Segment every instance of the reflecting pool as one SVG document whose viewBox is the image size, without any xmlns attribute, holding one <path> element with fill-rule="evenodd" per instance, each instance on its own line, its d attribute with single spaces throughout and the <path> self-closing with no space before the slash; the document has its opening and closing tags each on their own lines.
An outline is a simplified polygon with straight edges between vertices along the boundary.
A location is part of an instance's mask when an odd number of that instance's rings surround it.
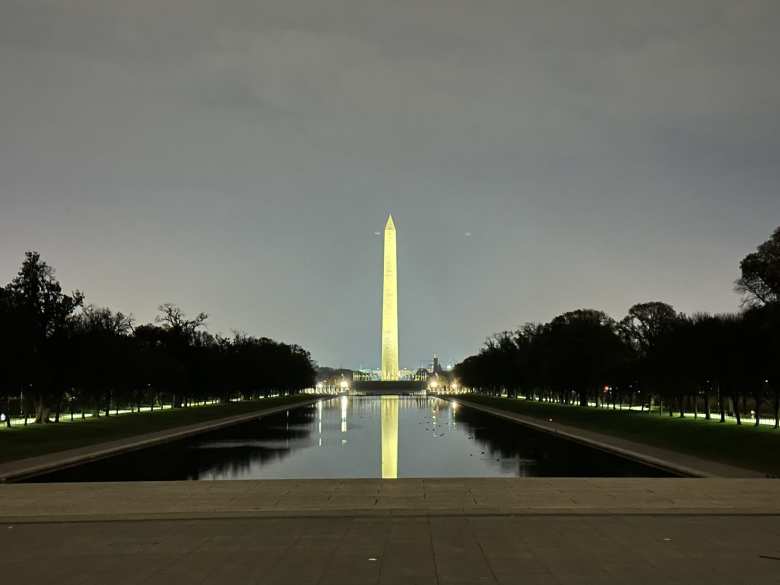
<svg viewBox="0 0 780 585">
<path fill-rule="evenodd" d="M 524 427 L 519 424 L 436 398 L 419 396 L 382 396 L 372 397 L 342 396 L 319 401 L 314 405 L 297 408 L 187 439 L 102 460 L 38 477 L 30 481 L 230 480 L 249 479 L 462 477 L 541 476 L 632 476 L 655 477 L 669 475 L 663 471 Z"/>
</svg>

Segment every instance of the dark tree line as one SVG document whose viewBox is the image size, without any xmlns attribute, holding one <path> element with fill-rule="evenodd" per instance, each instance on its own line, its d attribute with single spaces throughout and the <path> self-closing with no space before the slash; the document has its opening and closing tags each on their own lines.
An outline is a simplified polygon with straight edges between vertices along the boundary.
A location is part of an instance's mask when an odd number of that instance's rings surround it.
<svg viewBox="0 0 780 585">
<path fill-rule="evenodd" d="M 82 292 L 64 293 L 51 268 L 34 252 L 28 252 L 17 276 L 0 291 L 0 411 L 8 417 L 22 415 L 38 422 L 58 421 L 63 412 L 107 414 L 120 408 L 158 407 L 165 402 L 179 408 L 196 402 L 254 398 L 270 394 L 295 393 L 315 385 L 315 369 L 309 353 L 299 346 L 238 334 L 230 338 L 210 334 L 205 329 L 207 314 L 201 313 L 191 319 L 177 306 L 170 304 L 161 305 L 155 323 L 135 326 L 132 316 L 87 304 Z"/>
<path fill-rule="evenodd" d="M 780 231 L 779 227 L 770 239 L 742 261 L 737 290 L 743 294 L 744 309 L 741 313 L 718 315 L 703 314 L 686 315 L 676 312 L 672 306 L 659 302 L 636 304 L 620 322 L 597 310 L 585 309 L 565 313 L 544 324 L 528 324 L 516 330 L 503 332 L 489 339 L 479 354 L 469 357 L 456 366 L 455 372 L 462 385 L 475 391 L 567 403 L 613 407 L 627 405 L 683 416 L 687 413 L 725 420 L 726 415 L 734 415 L 740 424 L 744 416 L 751 413 L 757 426 L 762 415 L 774 418 L 776 428 L 780 427 Z"/>
</svg>

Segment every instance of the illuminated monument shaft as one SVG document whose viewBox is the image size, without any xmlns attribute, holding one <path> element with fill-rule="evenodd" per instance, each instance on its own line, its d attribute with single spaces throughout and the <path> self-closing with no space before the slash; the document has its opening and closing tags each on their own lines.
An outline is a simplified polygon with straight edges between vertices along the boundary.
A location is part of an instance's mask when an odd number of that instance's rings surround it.
<svg viewBox="0 0 780 585">
<path fill-rule="evenodd" d="M 385 227 L 384 236 L 384 263 L 383 286 L 381 374 L 382 381 L 393 381 L 399 379 L 398 340 L 397 276 L 396 232 L 392 217 L 390 214 Z"/>
</svg>

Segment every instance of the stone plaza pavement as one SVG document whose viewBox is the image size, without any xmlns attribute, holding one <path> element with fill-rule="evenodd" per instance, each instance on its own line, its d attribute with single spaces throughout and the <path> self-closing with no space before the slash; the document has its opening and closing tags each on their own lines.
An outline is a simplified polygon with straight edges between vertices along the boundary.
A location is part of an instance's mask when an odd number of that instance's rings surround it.
<svg viewBox="0 0 780 585">
<path fill-rule="evenodd" d="M 780 581 L 780 481 L 764 479 L 528 479 L 323 480 L 0 485 L 0 543 L 2 575 L 9 582 L 74 584 L 197 583 L 314 584 L 599 584 L 736 584 Z"/>
</svg>

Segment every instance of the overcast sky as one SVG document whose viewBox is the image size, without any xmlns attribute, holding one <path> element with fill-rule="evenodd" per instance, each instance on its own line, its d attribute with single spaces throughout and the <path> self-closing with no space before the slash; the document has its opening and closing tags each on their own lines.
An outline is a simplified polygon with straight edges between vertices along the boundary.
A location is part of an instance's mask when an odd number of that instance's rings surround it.
<svg viewBox="0 0 780 585">
<path fill-rule="evenodd" d="M 776 0 L 131 0 L 1 0 L 0 5 L 0 283 L 12 279 L 26 249 L 39 249 L 67 289 L 82 288 L 90 302 L 133 313 L 140 322 L 152 320 L 160 302 L 175 302 L 191 313 L 207 310 L 212 333 L 238 330 L 302 344 L 322 365 L 379 366 L 382 229 L 389 210 L 398 229 L 401 366 L 417 367 L 435 351 L 448 361 L 473 353 L 490 333 L 585 306 L 603 309 L 619 319 L 635 301 L 663 300 L 686 312 L 739 310 L 733 287 L 740 259 L 780 225 L 780 3 Z"/>
</svg>

